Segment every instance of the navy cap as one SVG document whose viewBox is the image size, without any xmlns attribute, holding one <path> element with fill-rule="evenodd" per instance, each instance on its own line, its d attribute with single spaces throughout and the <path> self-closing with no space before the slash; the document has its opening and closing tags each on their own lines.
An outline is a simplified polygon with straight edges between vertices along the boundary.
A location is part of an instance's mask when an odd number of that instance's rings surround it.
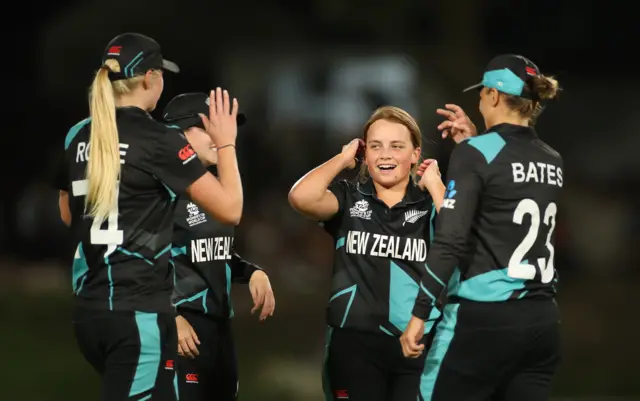
<svg viewBox="0 0 640 401">
<path fill-rule="evenodd" d="M 209 103 L 210 105 L 209 95 L 205 93 L 186 93 L 174 97 L 167 105 L 164 110 L 163 119 L 168 123 L 175 125 L 184 130 L 195 126 L 204 129 L 202 121 L 199 114 L 209 115 Z M 236 120 L 239 127 L 246 122 L 246 116 L 242 113 L 238 113 Z"/>
<path fill-rule="evenodd" d="M 179 67 L 174 63 L 163 58 L 160 46 L 155 40 L 147 36 L 136 33 L 124 33 L 113 38 L 108 44 L 105 49 L 102 61 L 103 65 L 107 59 L 115 59 L 120 63 L 121 72 L 110 72 L 109 77 L 111 81 L 131 78 L 139 74 L 143 74 L 152 69 L 163 69 L 175 73 L 179 73 Z"/>
<path fill-rule="evenodd" d="M 463 92 L 484 87 L 493 88 L 504 93 L 524 98 L 536 100 L 535 94 L 531 92 L 530 88 L 527 84 L 533 76 L 539 75 L 539 68 L 531 61 L 523 56 L 508 54 L 504 54 L 496 57 L 490 61 L 485 70 L 483 77 L 482 82 L 464 89 Z"/>
</svg>

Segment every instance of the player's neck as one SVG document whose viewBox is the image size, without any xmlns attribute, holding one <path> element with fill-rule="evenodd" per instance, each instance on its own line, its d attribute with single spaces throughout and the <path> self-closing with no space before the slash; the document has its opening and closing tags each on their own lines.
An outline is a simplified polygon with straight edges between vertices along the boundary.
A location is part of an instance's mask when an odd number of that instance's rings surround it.
<svg viewBox="0 0 640 401">
<path fill-rule="evenodd" d="M 136 96 L 130 96 L 124 95 L 119 97 L 115 100 L 116 107 L 135 107 L 139 108 L 143 110 L 147 110 L 146 102 L 143 101 Z"/>
<path fill-rule="evenodd" d="M 502 124 L 508 124 L 524 126 L 529 126 L 529 118 L 523 118 L 517 114 L 505 114 L 507 115 L 502 115 L 489 119 L 485 119 L 486 128 L 489 129 L 495 126 Z"/>
<path fill-rule="evenodd" d="M 401 202 L 405 195 L 408 183 L 408 178 L 407 180 L 403 180 L 397 184 L 389 188 L 387 188 L 380 184 L 374 181 L 373 182 L 376 192 L 376 196 L 390 208 L 397 204 Z"/>
</svg>

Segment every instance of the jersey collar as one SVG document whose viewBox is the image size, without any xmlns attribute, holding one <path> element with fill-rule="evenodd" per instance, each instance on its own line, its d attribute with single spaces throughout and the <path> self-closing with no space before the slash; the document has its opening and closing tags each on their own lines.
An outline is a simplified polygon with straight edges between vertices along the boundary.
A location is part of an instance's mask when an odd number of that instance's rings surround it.
<svg viewBox="0 0 640 401">
<path fill-rule="evenodd" d="M 536 132 L 534 127 L 528 126 L 517 125 L 508 123 L 502 123 L 493 126 L 484 131 L 483 134 L 496 132 L 501 134 L 505 134 L 522 135 L 537 138 L 538 136 Z"/>
<path fill-rule="evenodd" d="M 409 180 L 406 191 L 405 195 L 401 202 L 393 207 L 401 207 L 405 205 L 415 204 L 425 199 L 427 195 L 412 181 L 414 180 Z M 362 194 L 366 196 L 371 197 L 375 199 L 380 202 L 382 202 L 376 195 L 375 187 L 373 184 L 373 180 L 370 178 L 363 182 L 357 182 L 357 190 Z"/>
</svg>

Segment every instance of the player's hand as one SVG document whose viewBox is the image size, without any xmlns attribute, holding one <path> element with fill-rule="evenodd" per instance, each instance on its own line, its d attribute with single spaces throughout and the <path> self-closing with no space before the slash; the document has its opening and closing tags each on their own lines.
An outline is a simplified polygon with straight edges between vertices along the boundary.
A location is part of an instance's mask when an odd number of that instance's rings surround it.
<svg viewBox="0 0 640 401">
<path fill-rule="evenodd" d="M 200 345 L 198 337 L 190 323 L 182 316 L 176 316 L 176 323 L 178 335 L 178 355 L 185 357 L 194 358 L 200 354 L 196 345 Z"/>
<path fill-rule="evenodd" d="M 350 142 L 342 147 L 341 156 L 343 160 L 343 164 L 344 164 L 343 168 L 347 168 L 351 169 L 355 168 L 356 164 L 356 156 L 358 152 L 359 148 L 364 146 L 364 141 L 361 139 L 355 139 Z"/>
<path fill-rule="evenodd" d="M 455 143 L 459 143 L 465 139 L 477 135 L 477 130 L 475 126 L 463 110 L 463 109 L 454 104 L 446 104 L 444 109 L 437 109 L 437 113 L 447 119 L 438 126 L 438 130 L 442 131 L 442 138 L 444 139 L 448 137 L 452 138 Z"/>
<path fill-rule="evenodd" d="M 268 317 L 273 315 L 275 308 L 275 298 L 268 276 L 264 271 L 256 270 L 251 276 L 249 283 L 249 288 L 254 304 L 254 305 L 251 311 L 252 314 L 261 309 L 259 320 L 264 321 Z"/>
<path fill-rule="evenodd" d="M 405 330 L 400 338 L 403 353 L 406 358 L 416 358 L 420 356 L 424 350 L 425 345 L 419 343 L 423 336 L 424 332 L 424 321 L 414 316 L 412 316 Z"/>
<path fill-rule="evenodd" d="M 421 177 L 419 183 L 419 187 L 423 190 L 428 190 L 435 185 L 442 185 L 441 175 L 437 161 L 438 160 L 432 159 L 425 159 L 419 166 L 417 171 L 417 175 Z"/>
<path fill-rule="evenodd" d="M 238 102 L 234 97 L 231 101 L 227 91 L 219 88 L 210 92 L 209 105 L 209 116 L 200 115 L 206 131 L 211 137 L 212 141 L 216 144 L 218 148 L 230 144 L 235 145 L 237 134 L 237 124 Z"/>
</svg>

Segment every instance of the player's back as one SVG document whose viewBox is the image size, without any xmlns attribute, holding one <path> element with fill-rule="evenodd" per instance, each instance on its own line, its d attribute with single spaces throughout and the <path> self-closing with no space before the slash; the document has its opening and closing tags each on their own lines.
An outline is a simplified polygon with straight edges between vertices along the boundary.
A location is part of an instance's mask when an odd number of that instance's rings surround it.
<svg viewBox="0 0 640 401">
<path fill-rule="evenodd" d="M 481 136 L 470 139 L 467 144 L 475 148 L 484 156 L 486 163 L 482 171 L 483 185 L 468 242 L 467 253 L 462 259 L 449 284 L 449 295 L 474 301 L 491 302 L 534 297 L 553 297 L 555 291 L 554 246 L 554 231 L 556 223 L 557 202 L 563 182 L 563 166 L 561 156 L 539 138 L 533 128 L 507 124 L 500 124 Z M 448 198 L 456 199 L 449 194 L 456 188 L 448 188 Z"/>
<path fill-rule="evenodd" d="M 172 232 L 172 221 L 175 195 L 158 177 L 159 148 L 165 137 L 179 134 L 157 122 L 144 110 L 134 107 L 116 109 L 121 173 L 118 188 L 117 202 L 105 222 L 99 224 L 86 214 L 85 199 L 88 188 L 86 173 L 88 157 L 91 120 L 85 119 L 70 130 L 65 141 L 65 162 L 72 220 L 71 226 L 74 239 L 78 244 L 74 260 L 73 277 L 74 290 L 80 305 L 90 308 L 117 310 L 132 310 L 154 312 L 171 312 L 170 296 L 172 290 L 173 274 L 168 262 Z M 184 154 L 185 160 L 196 156 Z"/>
</svg>

